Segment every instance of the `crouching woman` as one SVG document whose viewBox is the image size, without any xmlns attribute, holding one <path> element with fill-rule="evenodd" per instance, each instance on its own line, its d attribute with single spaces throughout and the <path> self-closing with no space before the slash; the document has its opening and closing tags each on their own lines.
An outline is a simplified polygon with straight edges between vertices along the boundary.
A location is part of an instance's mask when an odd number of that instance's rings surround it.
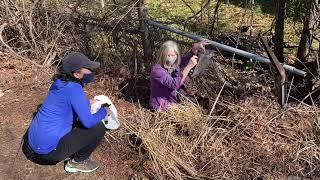
<svg viewBox="0 0 320 180">
<path fill-rule="evenodd" d="M 101 108 L 95 113 L 91 115 L 90 108 L 90 103 L 85 94 L 83 87 L 94 80 L 94 74 L 93 70 L 97 69 L 101 64 L 91 61 L 83 54 L 76 52 L 72 52 L 63 59 L 62 67 L 62 71 L 56 75 L 47 95 L 44 101 L 32 121 L 24 138 L 23 150 L 29 159 L 41 164 L 55 164 L 61 161 L 68 159 L 64 169 L 68 172 L 90 172 L 95 171 L 98 167 L 98 163 L 89 158 L 91 154 L 97 147 L 104 136 L 106 129 L 101 121 L 107 114 L 106 108 Z"/>
</svg>

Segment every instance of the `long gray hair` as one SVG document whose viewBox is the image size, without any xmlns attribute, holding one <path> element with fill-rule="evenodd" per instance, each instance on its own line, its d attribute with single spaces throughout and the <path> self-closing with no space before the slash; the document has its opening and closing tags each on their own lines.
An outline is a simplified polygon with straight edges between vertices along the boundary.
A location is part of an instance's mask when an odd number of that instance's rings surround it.
<svg viewBox="0 0 320 180">
<path fill-rule="evenodd" d="M 158 51 L 157 56 L 157 63 L 164 67 L 167 67 L 167 56 L 170 49 L 174 49 L 175 53 L 176 51 L 177 59 L 173 66 L 175 68 L 179 66 L 181 61 L 181 57 L 179 49 L 177 43 L 173 41 L 167 41 L 163 43 Z"/>
</svg>

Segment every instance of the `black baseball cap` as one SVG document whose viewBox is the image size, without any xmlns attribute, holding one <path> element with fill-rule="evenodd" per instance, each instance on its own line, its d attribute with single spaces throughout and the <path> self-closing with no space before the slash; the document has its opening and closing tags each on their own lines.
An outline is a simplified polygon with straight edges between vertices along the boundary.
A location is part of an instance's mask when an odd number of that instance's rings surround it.
<svg viewBox="0 0 320 180">
<path fill-rule="evenodd" d="M 89 58 L 81 53 L 77 52 L 72 52 L 63 58 L 62 63 L 62 67 L 63 71 L 67 73 L 71 73 L 81 69 L 82 68 L 86 68 L 92 70 L 94 70 L 100 67 L 100 63 L 98 62 L 91 61 Z"/>
</svg>

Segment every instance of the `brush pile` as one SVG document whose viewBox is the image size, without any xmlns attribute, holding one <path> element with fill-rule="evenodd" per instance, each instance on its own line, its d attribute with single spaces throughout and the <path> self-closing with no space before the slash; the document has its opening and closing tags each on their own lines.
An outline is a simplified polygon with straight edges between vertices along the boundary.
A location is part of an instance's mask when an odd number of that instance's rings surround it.
<svg viewBox="0 0 320 180">
<path fill-rule="evenodd" d="M 147 151 L 152 164 L 150 168 L 158 179 L 212 178 L 241 179 L 268 178 L 285 178 L 291 175 L 307 177 L 320 177 L 319 163 L 320 159 L 319 133 L 320 131 L 319 108 L 298 104 L 292 105 L 285 110 L 281 109 L 276 102 L 263 97 L 253 96 L 245 99 L 238 104 L 229 103 L 222 100 L 226 111 L 224 116 L 211 116 L 204 114 L 201 108 L 194 104 L 186 101 L 182 104 L 177 105 L 164 112 L 158 112 L 152 113 L 143 109 L 135 109 L 133 115 L 122 118 L 125 129 L 131 134 L 135 134 L 142 142 L 142 146 Z"/>
</svg>

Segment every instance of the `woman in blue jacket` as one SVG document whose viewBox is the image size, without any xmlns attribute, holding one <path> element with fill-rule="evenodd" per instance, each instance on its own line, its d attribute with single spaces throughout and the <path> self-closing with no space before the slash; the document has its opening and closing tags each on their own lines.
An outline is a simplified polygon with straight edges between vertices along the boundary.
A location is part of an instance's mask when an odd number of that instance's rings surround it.
<svg viewBox="0 0 320 180">
<path fill-rule="evenodd" d="M 33 159 L 38 159 L 46 161 L 44 162 L 56 163 L 69 158 L 65 166 L 66 172 L 90 172 L 94 171 L 98 168 L 98 164 L 94 161 L 88 158 L 96 148 L 101 140 L 104 136 L 106 129 L 101 121 L 107 114 L 106 108 L 101 108 L 95 113 L 91 115 L 90 108 L 90 103 L 85 94 L 82 86 L 94 80 L 94 74 L 93 70 L 97 69 L 101 65 L 97 62 L 90 61 L 84 54 L 76 52 L 72 52 L 65 57 L 62 62 L 62 71 L 54 77 L 54 81 L 50 88 L 47 96 L 30 125 L 25 137 L 24 152 L 32 155 Z M 73 128 L 74 124 L 79 121 L 80 126 Z"/>
</svg>

